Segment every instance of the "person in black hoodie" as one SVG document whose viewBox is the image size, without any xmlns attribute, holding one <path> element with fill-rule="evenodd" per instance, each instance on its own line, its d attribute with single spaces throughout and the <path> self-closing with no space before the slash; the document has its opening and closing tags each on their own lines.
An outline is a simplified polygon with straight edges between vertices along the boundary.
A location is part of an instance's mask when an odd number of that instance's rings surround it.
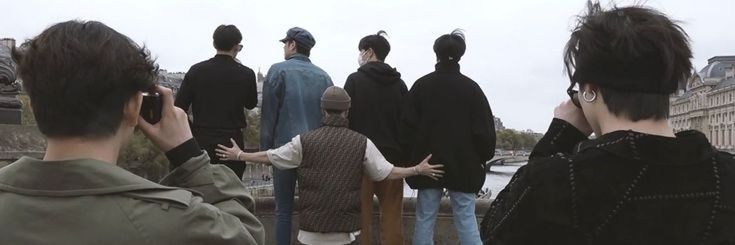
<svg viewBox="0 0 735 245">
<path fill-rule="evenodd" d="M 481 244 L 475 213 L 476 195 L 483 185 L 485 180 L 484 164 L 494 156 L 495 136 L 493 116 L 488 102 L 483 92 L 476 82 L 460 73 L 459 61 L 465 51 L 466 46 L 463 32 L 456 30 L 449 34 L 440 36 L 435 42 L 433 48 L 437 58 L 436 70 L 417 80 L 406 97 L 406 106 L 403 112 L 401 133 L 409 159 L 417 159 L 422 154 L 433 153 L 433 161 L 444 163 L 445 177 L 438 180 L 420 177 L 405 178 L 412 189 L 419 189 L 416 207 L 416 222 L 413 237 L 414 244 L 433 244 L 433 236 L 434 226 L 443 190 L 447 188 L 451 200 L 454 221 L 461 244 Z"/>
<path fill-rule="evenodd" d="M 391 49 L 383 30 L 376 34 L 367 36 L 361 39 L 358 46 L 360 53 L 358 57 L 359 68 L 357 72 L 351 74 L 347 79 L 344 87 L 352 99 L 352 107 L 348 115 L 349 123 L 349 128 L 366 136 L 374 142 L 381 153 L 391 162 L 400 162 L 404 160 L 403 154 L 398 139 L 398 130 L 403 98 L 408 91 L 399 71 L 383 62 Z M 365 176 L 362 186 L 362 217 L 361 244 L 372 244 L 371 226 L 373 206 L 373 194 L 377 195 L 380 205 L 381 218 L 380 223 L 381 244 L 402 244 L 402 213 L 403 179 L 389 180 L 374 182 Z"/>
</svg>

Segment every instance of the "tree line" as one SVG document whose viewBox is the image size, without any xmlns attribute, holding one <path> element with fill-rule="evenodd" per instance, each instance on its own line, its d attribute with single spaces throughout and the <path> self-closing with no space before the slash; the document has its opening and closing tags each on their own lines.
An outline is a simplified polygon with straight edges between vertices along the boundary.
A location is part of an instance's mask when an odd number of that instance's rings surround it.
<svg viewBox="0 0 735 245">
<path fill-rule="evenodd" d="M 511 150 L 526 150 L 530 151 L 533 148 L 543 135 L 541 134 L 528 131 L 519 131 L 511 129 L 501 129 L 496 131 L 496 149 Z"/>
</svg>

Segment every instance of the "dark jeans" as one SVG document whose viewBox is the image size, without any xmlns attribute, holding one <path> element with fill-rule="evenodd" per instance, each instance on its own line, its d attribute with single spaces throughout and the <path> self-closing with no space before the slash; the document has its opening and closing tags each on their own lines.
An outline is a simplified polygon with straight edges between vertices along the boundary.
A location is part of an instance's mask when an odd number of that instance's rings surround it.
<svg viewBox="0 0 735 245">
<path fill-rule="evenodd" d="M 211 160 L 211 164 L 223 164 L 232 169 L 241 180 L 246 166 L 245 162 L 239 161 L 220 161 L 215 151 L 216 150 L 218 143 L 228 147 L 232 146 L 230 139 L 233 138 L 242 150 L 244 146 L 242 129 L 223 129 L 201 128 L 194 128 L 192 131 L 194 137 L 198 143 L 208 154 Z"/>
<path fill-rule="evenodd" d="M 276 245 L 288 245 L 292 244 L 291 231 L 292 233 L 292 220 L 294 204 L 295 187 L 297 180 L 297 169 L 292 169 L 280 170 L 274 167 L 273 170 L 273 181 L 276 206 L 275 236 Z"/>
</svg>

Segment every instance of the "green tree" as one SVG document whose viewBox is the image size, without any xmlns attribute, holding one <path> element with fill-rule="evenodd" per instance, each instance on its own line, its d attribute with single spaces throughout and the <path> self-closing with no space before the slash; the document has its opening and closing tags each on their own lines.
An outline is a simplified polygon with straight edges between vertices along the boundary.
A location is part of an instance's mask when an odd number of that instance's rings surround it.
<svg viewBox="0 0 735 245">
<path fill-rule="evenodd" d="M 500 149 L 511 150 L 530 150 L 537 144 L 538 140 L 535 134 L 531 132 L 521 132 L 511 129 L 503 129 L 496 132 L 496 148 Z"/>
<path fill-rule="evenodd" d="M 251 148 L 258 149 L 260 142 L 260 118 L 261 120 L 260 108 L 255 108 L 252 110 L 246 110 L 245 114 L 247 118 L 247 126 L 244 131 L 244 142 L 245 148 Z"/>
</svg>

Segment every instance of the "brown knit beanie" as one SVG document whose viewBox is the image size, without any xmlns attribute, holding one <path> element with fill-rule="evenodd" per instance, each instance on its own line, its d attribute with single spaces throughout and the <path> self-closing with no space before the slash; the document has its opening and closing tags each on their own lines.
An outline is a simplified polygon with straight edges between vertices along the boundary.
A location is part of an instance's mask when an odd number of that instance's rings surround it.
<svg viewBox="0 0 735 245">
<path fill-rule="evenodd" d="M 333 86 L 326 89 L 321 98 L 321 105 L 322 109 L 339 110 L 343 110 L 341 111 L 348 110 L 351 106 L 351 99 L 347 92 L 343 89 L 337 86 Z"/>
</svg>

